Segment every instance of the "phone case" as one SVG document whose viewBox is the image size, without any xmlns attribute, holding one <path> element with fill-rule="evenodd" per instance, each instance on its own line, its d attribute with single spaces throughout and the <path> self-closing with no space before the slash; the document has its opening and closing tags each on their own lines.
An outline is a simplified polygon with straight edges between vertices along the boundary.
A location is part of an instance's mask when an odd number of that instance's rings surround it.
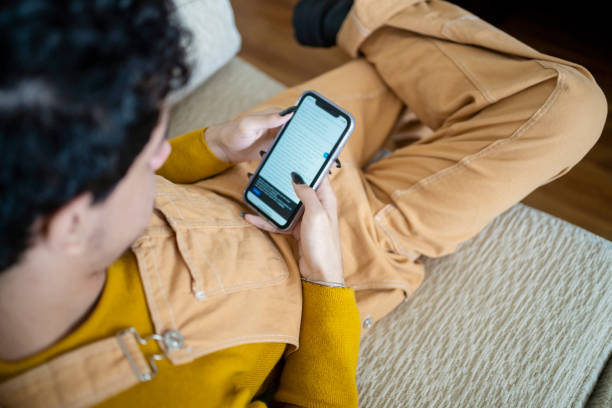
<svg viewBox="0 0 612 408">
<path fill-rule="evenodd" d="M 335 160 L 344 147 L 354 129 L 355 121 L 351 114 L 320 94 L 313 90 L 306 90 L 298 99 L 296 105 L 300 103 L 304 97 L 310 94 L 326 102 L 346 115 L 349 119 L 349 128 L 342 138 L 338 147 L 325 167 L 314 182 L 313 189 L 317 189 L 325 176 L 329 171 Z M 266 159 L 268 154 L 273 150 L 270 148 L 276 144 L 285 127 L 290 122 L 286 122 L 279 130 L 265 155 L 263 156 L 251 179 L 243 191 L 243 200 L 246 205 L 258 214 L 266 219 L 270 219 L 267 215 L 254 206 L 249 203 L 246 198 L 246 194 L 259 171 Z M 284 231 L 290 231 L 295 225 L 302 215 L 305 207 L 300 202 L 298 211 L 293 219 L 286 228 L 280 228 L 271 222 L 277 229 Z"/>
</svg>

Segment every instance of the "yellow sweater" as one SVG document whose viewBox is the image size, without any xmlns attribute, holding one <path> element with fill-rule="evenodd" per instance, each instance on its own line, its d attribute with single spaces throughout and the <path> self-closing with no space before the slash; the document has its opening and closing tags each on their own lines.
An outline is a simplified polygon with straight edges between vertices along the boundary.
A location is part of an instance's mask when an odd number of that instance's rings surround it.
<svg viewBox="0 0 612 408">
<path fill-rule="evenodd" d="M 239 407 L 260 408 L 267 406 L 265 400 L 271 400 L 292 406 L 333 407 L 357 406 L 357 392 L 355 380 L 359 342 L 360 322 L 353 289 L 334 288 L 303 282 L 303 311 L 299 350 L 281 361 L 286 345 L 277 343 L 248 344 L 229 348 L 202 357 L 188 364 L 175 366 L 165 359 L 158 362 L 159 374 L 150 381 L 138 384 L 98 405 L 104 407 L 134 407 L 147 406 L 164 407 Z M 18 361 L 0 361 L 0 383 L 75 348 L 113 335 L 121 329 L 132 326 L 143 335 L 153 334 L 153 327 L 149 315 L 135 257 L 131 251 L 128 251 L 107 270 L 107 278 L 103 292 L 94 310 L 80 326 L 66 337 L 39 353 Z M 232 165 L 216 158 L 205 143 L 204 130 L 198 130 L 171 140 L 173 152 L 158 173 L 172 181 L 186 183 L 212 176 Z M 149 342 L 144 350 L 150 354 L 162 352 L 156 342 Z"/>
</svg>

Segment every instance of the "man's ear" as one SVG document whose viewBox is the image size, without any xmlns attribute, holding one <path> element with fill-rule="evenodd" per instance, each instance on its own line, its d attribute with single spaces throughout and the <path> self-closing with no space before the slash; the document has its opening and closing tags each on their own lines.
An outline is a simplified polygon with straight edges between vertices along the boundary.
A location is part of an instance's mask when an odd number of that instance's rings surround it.
<svg viewBox="0 0 612 408">
<path fill-rule="evenodd" d="M 59 209 L 47 219 L 46 226 L 42 238 L 51 249 L 69 255 L 78 255 L 84 252 L 87 247 L 87 242 L 90 235 L 93 224 L 92 202 L 93 198 L 91 193 L 85 192 L 74 198 Z"/>
</svg>

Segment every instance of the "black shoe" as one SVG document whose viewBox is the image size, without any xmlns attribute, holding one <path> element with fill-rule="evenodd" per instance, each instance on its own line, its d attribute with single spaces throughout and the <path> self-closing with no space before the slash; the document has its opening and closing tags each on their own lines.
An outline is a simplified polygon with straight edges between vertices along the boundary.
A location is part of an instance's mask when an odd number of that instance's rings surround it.
<svg viewBox="0 0 612 408">
<path fill-rule="evenodd" d="M 353 3 L 353 0 L 302 0 L 294 7 L 293 20 L 293 24 L 297 41 L 303 45 L 319 47 L 330 47 L 336 45 L 336 36 Z"/>
</svg>

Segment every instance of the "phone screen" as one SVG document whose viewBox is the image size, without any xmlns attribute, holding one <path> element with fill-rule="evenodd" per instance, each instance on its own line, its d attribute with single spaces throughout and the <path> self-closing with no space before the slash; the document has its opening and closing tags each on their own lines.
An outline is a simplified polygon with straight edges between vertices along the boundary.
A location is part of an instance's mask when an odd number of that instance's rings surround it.
<svg viewBox="0 0 612 408">
<path fill-rule="evenodd" d="M 307 93 L 301 100 L 297 109 L 266 157 L 258 172 L 253 176 L 245 196 L 247 200 L 281 228 L 285 228 L 290 222 L 297 212 L 300 201 L 293 189 L 290 172 L 294 171 L 301 175 L 307 185 L 311 186 L 333 155 L 340 142 L 350 126 L 349 118 L 345 114 L 323 100 Z"/>
</svg>

